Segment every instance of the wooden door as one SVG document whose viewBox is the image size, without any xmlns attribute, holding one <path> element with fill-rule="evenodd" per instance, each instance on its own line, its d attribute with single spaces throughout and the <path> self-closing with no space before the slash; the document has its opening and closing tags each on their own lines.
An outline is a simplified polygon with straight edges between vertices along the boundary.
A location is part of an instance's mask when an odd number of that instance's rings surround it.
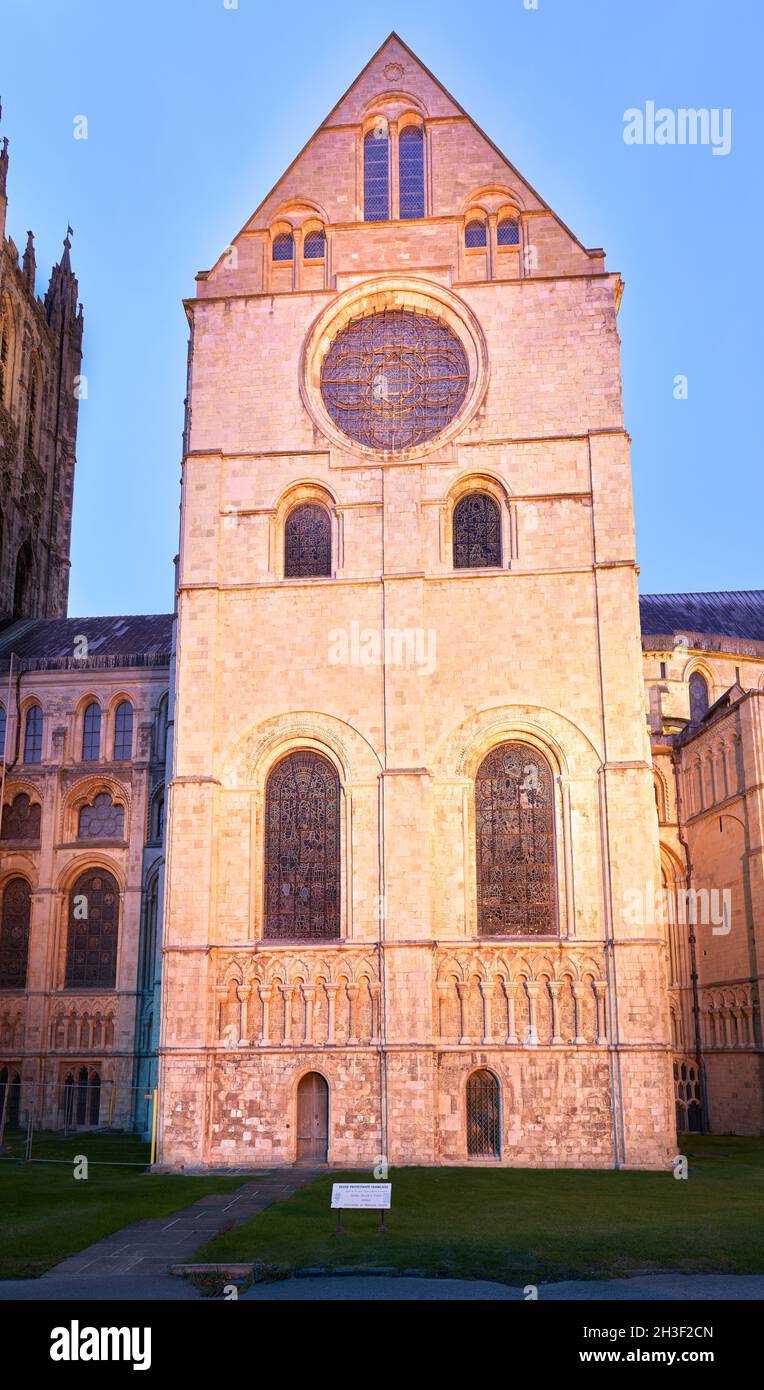
<svg viewBox="0 0 764 1390">
<path fill-rule="evenodd" d="M 328 1143 L 328 1085 L 319 1073 L 308 1073 L 301 1080 L 298 1087 L 297 1102 L 297 1162 L 311 1161 L 323 1163 L 327 1161 Z"/>
</svg>

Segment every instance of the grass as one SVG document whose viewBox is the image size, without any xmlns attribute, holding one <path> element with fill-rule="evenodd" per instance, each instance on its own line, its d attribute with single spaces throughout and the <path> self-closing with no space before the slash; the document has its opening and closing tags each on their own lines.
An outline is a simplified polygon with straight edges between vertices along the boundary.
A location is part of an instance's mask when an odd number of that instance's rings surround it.
<svg viewBox="0 0 764 1390">
<path fill-rule="evenodd" d="M 343 1212 L 344 1235 L 336 1237 L 330 1203 L 332 1181 L 363 1181 L 363 1174 L 331 1172 L 287 1200 L 203 1246 L 193 1258 L 205 1262 L 257 1263 L 280 1275 L 300 1267 L 383 1266 L 454 1277 L 488 1278 L 522 1285 L 565 1278 L 616 1277 L 636 1270 L 747 1273 L 764 1271 L 764 1139 L 691 1137 L 682 1148 L 689 1160 L 688 1180 L 675 1179 L 672 1173 L 468 1168 L 404 1168 L 392 1171 L 392 1210 L 387 1214 L 388 1233 L 378 1232 L 379 1217 L 368 1211 Z"/>
<path fill-rule="evenodd" d="M 26 1278 L 40 1275 L 56 1263 L 126 1225 L 142 1219 L 169 1215 L 206 1194 L 230 1191 L 241 1185 L 243 1178 L 152 1176 L 145 1172 L 150 1150 L 137 1136 L 80 1134 L 67 1138 L 55 1135 L 35 1135 L 35 1153 L 62 1160 L 55 1163 L 0 1161 L 0 1278 Z M 88 1180 L 73 1180 L 73 1161 L 76 1154 L 85 1154 L 90 1163 Z M 130 1162 L 137 1166 L 106 1166 Z M 4 1153 L 15 1151 L 11 1142 Z"/>
</svg>

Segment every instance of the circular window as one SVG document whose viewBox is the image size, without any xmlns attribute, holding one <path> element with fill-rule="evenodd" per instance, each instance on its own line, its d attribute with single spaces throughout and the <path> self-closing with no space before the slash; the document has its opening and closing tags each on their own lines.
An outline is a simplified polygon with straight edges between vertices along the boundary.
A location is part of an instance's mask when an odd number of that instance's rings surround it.
<svg viewBox="0 0 764 1390">
<path fill-rule="evenodd" d="M 386 452 L 411 449 L 439 434 L 458 414 L 468 391 L 470 371 L 464 347 L 449 325 L 433 315 L 406 308 L 390 308 L 351 319 L 335 336 L 321 366 L 320 387 L 323 403 L 331 419 L 344 434 L 365 447 Z"/>
</svg>

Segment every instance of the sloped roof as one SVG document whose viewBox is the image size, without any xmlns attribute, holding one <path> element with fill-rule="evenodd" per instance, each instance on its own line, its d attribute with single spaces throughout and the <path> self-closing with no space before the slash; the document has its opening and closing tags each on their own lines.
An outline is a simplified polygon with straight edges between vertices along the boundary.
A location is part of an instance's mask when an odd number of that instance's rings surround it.
<svg viewBox="0 0 764 1390">
<path fill-rule="evenodd" d="M 673 634 L 678 632 L 714 635 L 764 642 L 764 590 L 642 595 L 639 599 L 642 637 Z"/>
<path fill-rule="evenodd" d="M 169 664 L 171 647 L 173 614 L 160 614 L 60 619 L 25 619 L 13 622 L 0 629 L 0 664 L 7 667 L 11 653 L 27 667 L 48 666 L 77 669 L 96 663 L 104 666 Z M 78 649 L 76 638 L 87 638 L 88 655 L 85 660 L 76 655 Z"/>
</svg>

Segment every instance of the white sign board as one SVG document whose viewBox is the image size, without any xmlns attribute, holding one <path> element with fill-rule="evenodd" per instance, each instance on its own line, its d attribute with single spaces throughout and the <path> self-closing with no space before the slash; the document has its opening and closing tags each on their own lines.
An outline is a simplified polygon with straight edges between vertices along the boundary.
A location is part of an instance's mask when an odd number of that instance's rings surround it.
<svg viewBox="0 0 764 1390">
<path fill-rule="evenodd" d="M 331 1209 L 360 1209 L 389 1210 L 391 1206 L 391 1183 L 374 1182 L 372 1183 L 334 1183 L 332 1189 Z"/>
</svg>

